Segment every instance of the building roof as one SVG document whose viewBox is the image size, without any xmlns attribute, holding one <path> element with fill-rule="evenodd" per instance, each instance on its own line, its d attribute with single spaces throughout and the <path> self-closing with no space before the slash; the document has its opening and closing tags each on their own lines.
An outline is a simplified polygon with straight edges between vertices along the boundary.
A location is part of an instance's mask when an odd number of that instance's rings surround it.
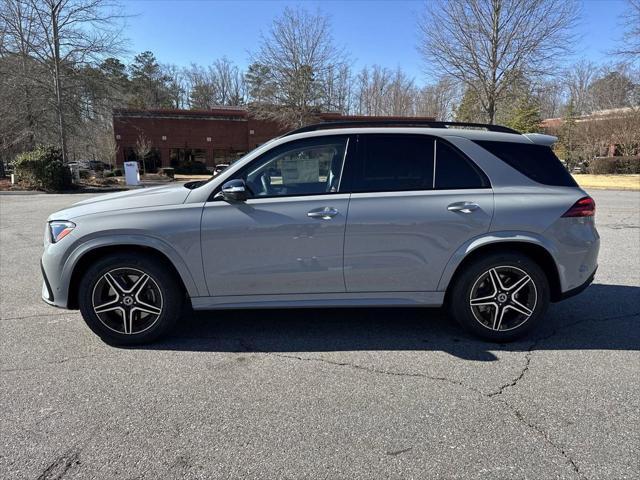
<svg viewBox="0 0 640 480">
<path fill-rule="evenodd" d="M 241 120 L 248 119 L 251 115 L 247 106 L 218 106 L 205 110 L 173 109 L 145 109 L 117 108 L 113 110 L 113 118 L 170 118 L 174 119 L 178 118 L 191 119 L 232 119 Z M 337 112 L 322 112 L 317 115 L 321 120 L 326 121 L 339 120 L 343 121 L 356 120 L 404 120 L 409 119 L 419 121 L 434 121 L 433 117 L 380 116 L 348 115 L 343 115 Z"/>
<path fill-rule="evenodd" d="M 574 117 L 575 122 L 584 122 L 620 118 L 624 117 L 638 111 L 636 108 L 630 107 L 607 109 L 594 111 L 587 115 L 583 115 Z M 564 123 L 565 119 L 564 117 L 556 117 L 542 120 L 541 124 L 543 128 L 558 127 Z"/>
</svg>

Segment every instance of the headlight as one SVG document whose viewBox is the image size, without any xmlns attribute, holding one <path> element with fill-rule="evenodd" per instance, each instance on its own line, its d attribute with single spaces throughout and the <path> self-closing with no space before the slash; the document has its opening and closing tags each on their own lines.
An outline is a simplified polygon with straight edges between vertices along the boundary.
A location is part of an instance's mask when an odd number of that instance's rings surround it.
<svg viewBox="0 0 640 480">
<path fill-rule="evenodd" d="M 49 221 L 49 227 L 51 238 L 52 243 L 55 243 L 59 241 L 71 232 L 76 226 L 73 222 L 65 221 Z"/>
</svg>

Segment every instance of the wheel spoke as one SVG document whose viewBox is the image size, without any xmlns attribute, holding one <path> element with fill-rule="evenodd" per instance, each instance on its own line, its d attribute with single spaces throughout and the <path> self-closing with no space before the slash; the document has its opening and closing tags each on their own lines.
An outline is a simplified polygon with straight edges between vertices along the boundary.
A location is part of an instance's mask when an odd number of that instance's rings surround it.
<svg viewBox="0 0 640 480">
<path fill-rule="evenodd" d="M 107 272 L 103 277 L 118 296 L 118 298 L 120 294 L 126 293 L 125 291 L 119 283 L 111 273 L 112 272 Z"/>
<path fill-rule="evenodd" d="M 138 310 L 142 312 L 151 314 L 156 315 L 160 315 L 162 311 L 161 308 L 142 302 L 138 302 L 138 304 L 132 309 L 134 310 Z"/>
<path fill-rule="evenodd" d="M 492 268 L 489 272 L 490 277 L 493 283 L 496 292 L 496 294 L 498 290 L 506 290 L 498 273 L 496 269 Z"/>
<path fill-rule="evenodd" d="M 512 285 L 506 289 L 507 291 L 512 292 L 512 295 L 516 295 L 521 289 L 531 281 L 531 277 L 528 275 L 526 275 L 517 281 Z"/>
<path fill-rule="evenodd" d="M 127 334 L 132 334 L 133 330 L 133 309 L 128 309 L 128 311 L 123 310 L 123 317 L 124 333 Z"/>
<path fill-rule="evenodd" d="M 137 297 L 142 290 L 146 284 L 149 278 L 150 277 L 146 274 L 142 274 L 135 283 L 130 289 L 126 291 L 126 293 L 133 294 Z"/>
<path fill-rule="evenodd" d="M 110 311 L 116 310 L 120 308 L 119 303 L 119 297 L 116 297 L 115 299 L 94 307 L 94 310 L 96 314 L 98 314 Z"/>
<path fill-rule="evenodd" d="M 493 319 L 492 329 L 495 330 L 499 330 L 501 325 L 504 314 L 505 309 L 500 307 L 501 306 L 496 305 L 495 308 Z"/>
<path fill-rule="evenodd" d="M 488 305 L 497 306 L 497 304 L 494 300 L 493 296 L 489 297 L 487 297 L 474 299 L 470 301 L 470 305 L 473 306 L 484 306 Z"/>
<path fill-rule="evenodd" d="M 528 317 L 533 313 L 533 311 L 521 303 L 517 301 L 514 299 L 511 304 L 507 305 L 508 306 L 504 308 L 510 308 Z"/>
</svg>

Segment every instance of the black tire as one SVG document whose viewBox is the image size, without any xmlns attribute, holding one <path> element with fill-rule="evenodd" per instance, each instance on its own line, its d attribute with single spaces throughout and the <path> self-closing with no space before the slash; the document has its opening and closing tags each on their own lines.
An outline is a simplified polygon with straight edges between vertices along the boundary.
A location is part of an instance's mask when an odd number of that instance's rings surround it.
<svg viewBox="0 0 640 480">
<path fill-rule="evenodd" d="M 152 257 L 138 254 L 120 253 L 106 256 L 99 260 L 86 271 L 81 281 L 78 295 L 80 311 L 89 328 L 107 343 L 114 345 L 129 345 L 150 343 L 169 332 L 176 323 L 181 314 L 184 295 L 183 289 L 175 275 L 165 262 Z M 94 309 L 94 301 L 102 304 L 103 308 Z M 122 293 L 132 288 L 137 288 L 130 293 Z M 121 289 L 120 294 L 116 293 L 116 288 Z M 117 285 L 114 289 L 113 280 Z"/>
<path fill-rule="evenodd" d="M 549 282 L 544 272 L 536 262 L 528 256 L 515 252 L 494 253 L 472 260 L 455 278 L 448 296 L 448 310 L 455 320 L 468 331 L 484 339 L 496 342 L 507 342 L 521 337 L 540 324 L 543 319 L 549 304 L 550 295 Z"/>
</svg>

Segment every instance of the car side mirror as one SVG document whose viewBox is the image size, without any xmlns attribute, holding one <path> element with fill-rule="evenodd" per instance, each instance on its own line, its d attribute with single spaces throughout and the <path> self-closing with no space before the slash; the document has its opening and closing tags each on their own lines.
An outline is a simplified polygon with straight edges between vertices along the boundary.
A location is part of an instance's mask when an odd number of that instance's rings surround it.
<svg viewBox="0 0 640 480">
<path fill-rule="evenodd" d="M 250 197 L 248 187 L 243 179 L 235 179 L 227 182 L 223 184 L 221 190 L 222 196 L 226 201 L 235 202 L 244 201 Z"/>
</svg>

